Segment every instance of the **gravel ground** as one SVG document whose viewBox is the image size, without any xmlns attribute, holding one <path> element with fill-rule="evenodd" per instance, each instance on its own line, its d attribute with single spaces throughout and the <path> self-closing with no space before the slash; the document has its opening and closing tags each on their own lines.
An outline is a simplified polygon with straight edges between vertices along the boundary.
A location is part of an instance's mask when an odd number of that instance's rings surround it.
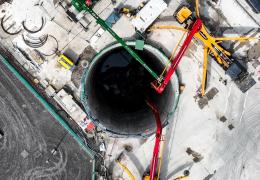
<svg viewBox="0 0 260 180">
<path fill-rule="evenodd" d="M 4 134 L 2 138 L 0 136 L 0 179 L 3 180 L 29 179 L 33 180 L 38 179 L 60 179 L 64 180 L 79 179 L 91 179 L 91 175 L 92 165 L 90 159 L 84 151 L 80 149 L 79 145 L 77 143 L 55 120 L 33 95 L 4 67 L 2 63 L 0 63 L 0 129 Z M 51 151 L 56 148 L 57 149 L 56 153 Z"/>
</svg>

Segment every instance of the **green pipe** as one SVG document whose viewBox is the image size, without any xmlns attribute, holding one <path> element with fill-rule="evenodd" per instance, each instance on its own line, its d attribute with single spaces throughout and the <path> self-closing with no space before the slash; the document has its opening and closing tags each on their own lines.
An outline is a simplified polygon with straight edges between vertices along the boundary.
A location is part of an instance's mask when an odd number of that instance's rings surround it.
<svg viewBox="0 0 260 180">
<path fill-rule="evenodd" d="M 72 0 L 72 4 L 80 13 L 83 9 L 84 10 L 89 13 L 92 17 L 96 19 L 96 21 L 101 27 L 107 31 L 116 39 L 118 43 L 120 43 L 125 50 L 128 51 L 129 54 L 143 66 L 156 80 L 159 80 L 159 76 L 147 65 L 135 51 L 131 49 L 123 39 L 111 28 L 108 25 L 98 14 L 89 7 L 86 5 L 85 0 Z"/>
<path fill-rule="evenodd" d="M 93 161 L 92 160 L 93 163 L 92 180 L 95 180 L 95 152 L 94 152 L 84 144 L 83 140 L 70 128 L 62 117 L 58 114 L 55 111 L 47 101 L 39 94 L 25 78 L 8 62 L 8 60 L 1 55 L 0 54 L 0 58 L 5 66 L 13 73 L 28 90 L 36 97 L 49 112 L 54 118 L 56 120 L 60 123 L 63 127 L 77 142 L 80 146 L 88 155 Z"/>
</svg>

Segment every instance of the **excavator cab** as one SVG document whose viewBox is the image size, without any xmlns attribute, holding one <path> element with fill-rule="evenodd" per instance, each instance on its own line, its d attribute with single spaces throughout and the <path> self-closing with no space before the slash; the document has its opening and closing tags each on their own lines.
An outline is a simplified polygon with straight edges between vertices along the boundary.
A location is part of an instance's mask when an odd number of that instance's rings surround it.
<svg viewBox="0 0 260 180">
<path fill-rule="evenodd" d="M 191 18 L 193 13 L 192 12 L 187 6 L 183 6 L 179 8 L 174 15 L 178 22 L 181 24 L 185 23 L 187 20 Z"/>
</svg>

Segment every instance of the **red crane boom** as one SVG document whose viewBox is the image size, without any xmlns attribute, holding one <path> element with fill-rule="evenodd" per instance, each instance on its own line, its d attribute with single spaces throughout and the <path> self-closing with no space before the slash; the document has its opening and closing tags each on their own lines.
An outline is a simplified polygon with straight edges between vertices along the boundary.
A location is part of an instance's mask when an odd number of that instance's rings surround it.
<svg viewBox="0 0 260 180">
<path fill-rule="evenodd" d="M 154 179 L 156 172 L 158 160 L 159 152 L 160 148 L 160 144 L 162 131 L 162 127 L 160 118 L 160 114 L 158 109 L 156 105 L 149 99 L 147 99 L 146 102 L 150 108 L 151 108 L 155 118 L 157 127 L 156 132 L 156 138 L 153 153 L 153 155 L 150 168 L 150 180 L 154 180 Z"/>
<path fill-rule="evenodd" d="M 157 80 L 151 83 L 153 88 L 157 91 L 157 93 L 161 94 L 162 93 L 169 82 L 171 77 L 177 68 L 178 65 L 183 56 L 187 49 L 191 41 L 196 33 L 201 30 L 202 24 L 202 20 L 200 19 L 196 19 L 196 20 L 194 23 L 183 44 L 175 58 L 174 58 L 168 71 L 165 77 L 164 78 L 162 83 L 157 81 Z"/>
</svg>

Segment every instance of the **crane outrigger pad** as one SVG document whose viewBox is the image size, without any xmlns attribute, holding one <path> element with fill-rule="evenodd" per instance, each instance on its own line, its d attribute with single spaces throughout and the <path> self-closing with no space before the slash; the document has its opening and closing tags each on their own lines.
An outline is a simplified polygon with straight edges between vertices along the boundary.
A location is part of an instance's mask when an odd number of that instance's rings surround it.
<svg viewBox="0 0 260 180">
<path fill-rule="evenodd" d="M 244 93 L 248 90 L 253 86 L 257 83 L 256 82 L 252 77 L 247 71 L 245 67 L 241 64 L 240 63 L 239 61 L 233 60 L 233 62 L 226 71 L 226 74 L 230 76 L 231 78 L 235 83 L 240 90 Z"/>
</svg>

